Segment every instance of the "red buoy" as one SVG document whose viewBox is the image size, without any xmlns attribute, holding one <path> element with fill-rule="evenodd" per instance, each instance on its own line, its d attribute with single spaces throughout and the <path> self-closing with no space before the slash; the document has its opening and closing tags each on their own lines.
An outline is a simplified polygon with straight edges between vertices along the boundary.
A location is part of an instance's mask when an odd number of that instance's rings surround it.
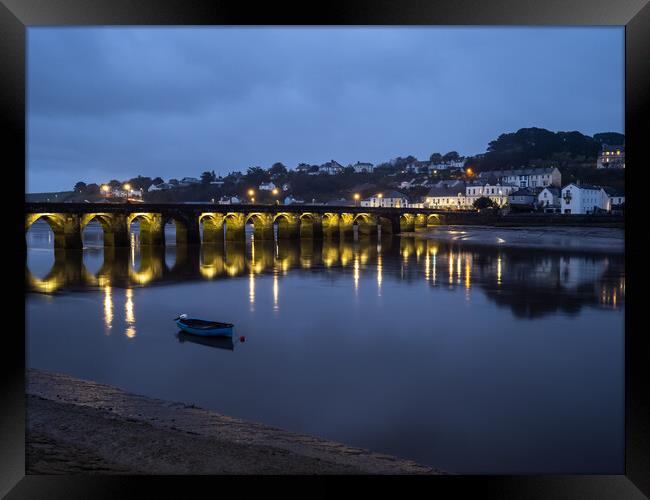
<svg viewBox="0 0 650 500">
<path fill-rule="evenodd" d="M 245 342 L 245 336 L 240 336 L 239 338 L 240 342 Z"/>
</svg>

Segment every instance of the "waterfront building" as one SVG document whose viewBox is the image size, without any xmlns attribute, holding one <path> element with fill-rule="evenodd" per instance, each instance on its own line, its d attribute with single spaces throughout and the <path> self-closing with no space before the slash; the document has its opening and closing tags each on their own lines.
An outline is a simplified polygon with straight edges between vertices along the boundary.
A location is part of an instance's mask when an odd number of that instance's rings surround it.
<svg viewBox="0 0 650 500">
<path fill-rule="evenodd" d="M 466 187 L 467 204 L 472 205 L 478 198 L 483 197 L 489 198 L 493 201 L 500 207 L 505 206 L 508 202 L 508 196 L 519 188 L 517 186 L 509 184 L 501 184 L 494 175 L 484 180 L 477 180 L 467 184 Z"/>
<path fill-rule="evenodd" d="M 582 185 L 572 183 L 562 188 L 561 194 L 561 213 L 566 214 L 592 214 L 601 211 L 609 211 L 608 207 L 609 203 L 607 194 L 603 188 L 598 186 Z"/>
<path fill-rule="evenodd" d="M 596 165 L 598 169 L 609 168 L 614 168 L 621 169 L 625 168 L 625 145 L 611 145 L 603 144 L 602 148 L 597 159 Z"/>
<path fill-rule="evenodd" d="M 555 167 L 533 167 L 529 168 L 524 168 L 481 172 L 478 177 L 480 179 L 488 178 L 492 176 L 496 177 L 500 183 L 513 185 L 522 188 L 541 188 L 549 186 L 561 187 L 561 172 Z"/>
<path fill-rule="evenodd" d="M 406 207 L 408 204 L 408 200 L 407 196 L 400 192 L 392 190 L 389 190 L 382 193 L 377 194 L 361 201 L 360 205 L 366 207 Z"/>
<path fill-rule="evenodd" d="M 267 191 L 271 191 L 276 188 L 275 184 L 273 182 L 269 182 L 267 183 L 263 183 L 258 186 L 259 188 L 259 190 Z"/>
<path fill-rule="evenodd" d="M 442 181 L 435 184 L 428 192 L 424 199 L 424 206 L 428 208 L 434 208 L 454 210 L 471 209 L 473 205 L 469 201 L 466 195 L 466 184 L 461 181 Z"/>
<path fill-rule="evenodd" d="M 511 193 L 508 197 L 508 204 L 511 211 L 532 211 L 537 201 L 537 194 L 532 189 L 526 188 L 521 188 Z"/>
<path fill-rule="evenodd" d="M 555 187 L 546 187 L 541 190 L 537 196 L 537 202 L 538 206 L 543 208 L 545 212 L 553 213 L 560 212 L 561 208 L 561 204 L 560 200 L 561 194 L 561 190 Z"/>
<path fill-rule="evenodd" d="M 625 202 L 625 194 L 621 192 L 610 187 L 602 187 L 608 199 L 608 211 L 616 210 L 620 209 Z"/>
</svg>

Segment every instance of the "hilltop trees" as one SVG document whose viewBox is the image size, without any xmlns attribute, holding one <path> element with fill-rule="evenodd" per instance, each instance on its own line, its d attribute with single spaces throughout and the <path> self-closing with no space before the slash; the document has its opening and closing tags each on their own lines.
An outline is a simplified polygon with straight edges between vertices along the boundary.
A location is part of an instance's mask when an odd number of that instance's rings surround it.
<svg viewBox="0 0 650 500">
<path fill-rule="evenodd" d="M 258 166 L 248 168 L 245 178 L 246 182 L 251 185 L 258 186 L 258 185 L 269 181 L 270 177 L 269 173 L 265 170 Z"/>
<path fill-rule="evenodd" d="M 204 171 L 201 175 L 200 177 L 202 184 L 208 184 L 211 182 L 216 180 L 216 175 L 214 171 L 208 172 L 210 171 Z"/>
<path fill-rule="evenodd" d="M 460 160 L 460 156 L 458 152 L 454 151 L 447 152 L 442 158 L 443 163 Z"/>
<path fill-rule="evenodd" d="M 129 179 L 127 182 L 130 184 L 132 189 L 139 190 L 147 191 L 154 181 L 149 177 L 144 177 L 139 175 L 135 178 Z"/>
<path fill-rule="evenodd" d="M 601 146 L 599 141 L 576 131 L 570 132 L 552 132 L 548 130 L 539 128 L 523 128 L 513 133 L 501 134 L 497 139 L 490 142 L 486 153 L 473 158 L 472 162 L 478 170 L 490 170 L 525 166 L 534 161 L 545 160 L 550 161 L 559 166 L 565 166 L 579 163 L 586 164 L 594 163 Z M 609 133 L 603 135 L 608 137 Z"/>
<path fill-rule="evenodd" d="M 85 192 L 87 185 L 82 181 L 80 181 L 76 183 L 73 189 L 73 191 L 77 193 L 81 193 Z"/>
<path fill-rule="evenodd" d="M 284 165 L 280 162 L 275 162 L 269 170 L 269 174 L 274 175 L 286 175 L 288 171 L 285 165 Z"/>
</svg>

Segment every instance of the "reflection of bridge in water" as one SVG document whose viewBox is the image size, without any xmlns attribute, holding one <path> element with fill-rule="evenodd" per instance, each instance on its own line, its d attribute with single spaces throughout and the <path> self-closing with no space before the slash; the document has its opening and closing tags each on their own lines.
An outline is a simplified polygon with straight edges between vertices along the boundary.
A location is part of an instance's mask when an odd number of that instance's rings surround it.
<svg viewBox="0 0 650 500">
<path fill-rule="evenodd" d="M 312 239 L 244 242 L 233 241 L 222 244 L 180 245 L 175 248 L 175 263 L 167 266 L 164 247 L 142 245 L 136 254 L 133 249 L 104 247 L 102 265 L 96 273 L 90 273 L 84 265 L 84 251 L 55 249 L 53 266 L 44 278 L 37 278 L 27 269 L 27 290 L 49 293 L 59 290 L 109 287 L 124 288 L 197 280 L 212 280 L 243 276 L 251 278 L 263 273 L 283 274 L 292 269 L 321 269 L 336 268 L 337 272 L 331 274 L 332 279 L 352 279 L 356 289 L 361 277 L 372 274 L 379 292 L 386 278 L 409 283 L 426 282 L 429 286 L 450 290 L 468 290 L 478 286 L 490 300 L 513 311 L 519 317 L 532 318 L 558 311 L 573 314 L 586 305 L 618 309 L 623 306 L 625 294 L 624 263 L 622 256 L 595 256 L 573 255 L 523 250 L 469 247 L 465 244 L 441 243 L 426 239 L 409 237 L 387 237 L 376 239 L 360 237 L 357 241 Z"/>
</svg>

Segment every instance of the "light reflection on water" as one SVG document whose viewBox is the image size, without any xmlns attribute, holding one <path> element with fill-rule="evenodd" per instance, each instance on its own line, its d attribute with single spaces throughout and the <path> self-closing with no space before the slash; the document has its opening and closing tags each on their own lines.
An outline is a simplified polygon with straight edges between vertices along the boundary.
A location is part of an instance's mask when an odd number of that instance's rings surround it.
<svg viewBox="0 0 650 500">
<path fill-rule="evenodd" d="M 409 458 L 460 473 L 554 472 L 620 473 L 623 462 L 623 318 L 625 299 L 623 256 L 575 254 L 467 246 L 414 238 L 337 242 L 299 241 L 253 242 L 195 247 L 169 245 L 167 249 L 139 246 L 136 232 L 132 249 L 102 249 L 101 232 L 86 231 L 84 252 L 54 251 L 38 225 L 28 233 L 27 290 L 28 326 L 28 366 L 68 373 L 155 397 L 192 403 L 236 416 Z M 236 335 L 246 335 L 247 342 L 230 351 L 176 338 L 172 318 L 180 312 L 236 323 Z M 80 293 L 92 301 L 79 303 Z"/>
</svg>

